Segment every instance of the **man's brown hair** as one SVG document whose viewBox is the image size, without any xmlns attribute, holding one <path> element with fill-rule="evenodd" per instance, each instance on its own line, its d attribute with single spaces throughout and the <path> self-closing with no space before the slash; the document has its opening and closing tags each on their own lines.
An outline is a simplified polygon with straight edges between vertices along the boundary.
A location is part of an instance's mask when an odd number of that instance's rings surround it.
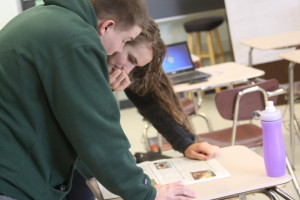
<svg viewBox="0 0 300 200">
<path fill-rule="evenodd" d="M 145 0 L 90 0 L 93 6 L 97 16 L 98 20 L 114 20 L 116 23 L 116 27 L 117 27 L 122 30 L 125 30 L 135 25 L 137 25 L 143 29 L 147 28 L 148 22 L 148 8 Z"/>
</svg>

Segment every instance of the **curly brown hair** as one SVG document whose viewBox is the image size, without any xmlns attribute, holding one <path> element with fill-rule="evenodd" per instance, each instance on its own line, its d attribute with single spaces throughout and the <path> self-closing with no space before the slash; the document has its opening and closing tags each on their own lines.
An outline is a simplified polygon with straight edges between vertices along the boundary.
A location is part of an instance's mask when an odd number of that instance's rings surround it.
<svg viewBox="0 0 300 200">
<path fill-rule="evenodd" d="M 151 92 L 153 96 L 159 103 L 162 108 L 170 115 L 174 117 L 175 121 L 184 126 L 188 131 L 192 132 L 191 126 L 187 116 L 184 113 L 182 108 L 178 97 L 174 91 L 171 83 L 167 76 L 164 72 L 162 67 L 162 63 L 166 52 L 166 47 L 161 37 L 159 28 L 153 19 L 150 18 L 148 27 L 134 40 L 129 42 L 128 45 L 136 45 L 141 42 L 147 42 L 150 46 L 153 52 L 153 58 L 151 62 L 146 65 L 142 67 L 137 67 L 133 69 L 129 75 L 132 82 L 128 89 L 141 96 L 143 96 Z"/>
</svg>

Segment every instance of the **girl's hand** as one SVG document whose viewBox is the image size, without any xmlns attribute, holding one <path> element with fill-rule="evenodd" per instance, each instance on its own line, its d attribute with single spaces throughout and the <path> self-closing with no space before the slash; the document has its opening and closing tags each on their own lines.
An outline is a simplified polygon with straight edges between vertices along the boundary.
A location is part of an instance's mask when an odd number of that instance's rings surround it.
<svg viewBox="0 0 300 200">
<path fill-rule="evenodd" d="M 188 158 L 202 160 L 207 160 L 212 157 L 216 155 L 219 151 L 220 147 L 218 146 L 212 145 L 206 142 L 202 142 L 200 143 L 196 143 L 191 145 L 185 150 L 184 155 Z"/>
<path fill-rule="evenodd" d="M 113 68 L 110 73 L 110 85 L 111 89 L 116 90 L 123 90 L 127 88 L 130 84 L 131 83 L 129 78 L 128 76 L 123 69 L 121 69 Z"/>
</svg>

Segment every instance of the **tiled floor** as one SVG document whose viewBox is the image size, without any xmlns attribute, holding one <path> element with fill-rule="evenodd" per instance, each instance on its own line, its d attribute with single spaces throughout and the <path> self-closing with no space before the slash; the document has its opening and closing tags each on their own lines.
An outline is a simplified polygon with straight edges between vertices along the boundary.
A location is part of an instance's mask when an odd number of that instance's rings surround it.
<svg viewBox="0 0 300 200">
<path fill-rule="evenodd" d="M 141 116 L 135 108 L 130 108 L 121 110 L 121 123 L 126 134 L 132 146 L 131 151 L 132 153 L 139 152 L 144 152 L 145 150 L 143 143 L 142 136 L 142 132 L 144 127 L 144 123 Z M 212 123 L 215 130 L 225 127 L 231 126 L 231 122 L 223 120 L 219 114 L 218 114 L 214 104 L 214 94 L 210 94 L 205 96 L 202 106 L 200 110 L 205 113 L 211 119 L 213 119 Z M 288 108 L 284 105 L 276 107 L 283 113 L 283 127 L 285 142 L 288 155 L 290 155 L 290 148 L 289 125 L 289 117 Z M 295 173 L 299 181 L 300 179 L 300 147 L 299 142 L 296 138 L 296 145 L 295 168 Z M 299 200 L 300 198 L 297 194 L 294 188 L 293 183 L 288 183 L 288 184 L 280 186 L 282 189 L 297 200 Z M 196 124 L 195 128 L 197 132 L 206 132 L 207 130 L 203 121 L 199 120 L 194 120 L 192 124 Z M 247 197 L 248 200 L 258 200 L 269 199 L 264 196 L 259 194 L 249 195 Z M 297 113 L 300 119 L 300 104 L 296 104 L 295 111 Z M 257 151 L 259 154 L 263 154 L 261 149 Z M 286 112 L 283 111 L 287 108 Z M 254 123 L 260 123 L 258 121 Z M 152 133 L 155 133 L 154 129 Z"/>
</svg>

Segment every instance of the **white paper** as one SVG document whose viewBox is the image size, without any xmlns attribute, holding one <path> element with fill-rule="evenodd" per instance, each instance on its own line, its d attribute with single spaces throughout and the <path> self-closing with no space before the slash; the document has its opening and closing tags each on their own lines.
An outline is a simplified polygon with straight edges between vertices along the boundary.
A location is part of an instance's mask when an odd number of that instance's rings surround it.
<svg viewBox="0 0 300 200">
<path fill-rule="evenodd" d="M 151 184 L 166 184 L 175 182 L 180 181 L 187 185 L 201 182 L 208 181 L 229 177 L 230 173 L 215 159 L 213 158 L 207 161 L 202 161 L 189 159 L 184 157 L 179 157 L 181 158 L 163 159 L 155 161 L 149 161 L 138 164 L 144 171 L 144 173 L 148 175 L 151 180 Z M 109 199 L 119 197 L 111 193 L 106 189 L 98 182 L 101 191 L 103 195 L 104 199 Z"/>
</svg>

